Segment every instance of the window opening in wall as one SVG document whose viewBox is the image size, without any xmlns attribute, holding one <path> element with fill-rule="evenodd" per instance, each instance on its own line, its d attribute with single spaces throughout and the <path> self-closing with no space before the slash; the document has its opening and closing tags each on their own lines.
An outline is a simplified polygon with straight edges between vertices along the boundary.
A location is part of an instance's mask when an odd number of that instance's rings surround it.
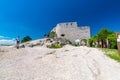
<svg viewBox="0 0 120 80">
<path fill-rule="evenodd" d="M 62 37 L 66 36 L 64 35 L 66 34 L 61 34 Z"/>
</svg>

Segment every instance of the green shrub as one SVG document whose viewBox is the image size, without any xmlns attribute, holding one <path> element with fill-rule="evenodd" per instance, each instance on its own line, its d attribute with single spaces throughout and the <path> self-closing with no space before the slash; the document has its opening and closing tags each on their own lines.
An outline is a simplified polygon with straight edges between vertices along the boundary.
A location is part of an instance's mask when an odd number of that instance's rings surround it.
<svg viewBox="0 0 120 80">
<path fill-rule="evenodd" d="M 69 40 L 67 39 L 65 40 L 66 44 L 71 44 L 72 46 L 72 42 Z"/>
<path fill-rule="evenodd" d="M 107 37 L 111 45 L 111 49 L 117 49 L 117 42 L 116 33 L 113 33 L 111 34 Z"/>
<path fill-rule="evenodd" d="M 62 48 L 62 45 L 58 43 L 52 43 L 51 45 L 47 45 L 48 48 Z"/>
<path fill-rule="evenodd" d="M 47 48 L 51 48 L 51 45 L 46 45 Z"/>
<path fill-rule="evenodd" d="M 57 32 L 52 31 L 50 32 L 49 33 L 44 35 L 44 37 L 51 38 L 53 38 L 57 36 L 56 33 Z"/>
<path fill-rule="evenodd" d="M 27 42 L 32 40 L 33 39 L 29 36 L 26 36 L 26 38 L 25 36 L 21 42 L 22 43 Z"/>
<path fill-rule="evenodd" d="M 79 46 L 79 44 L 77 44 L 73 43 L 72 46 Z"/>
</svg>

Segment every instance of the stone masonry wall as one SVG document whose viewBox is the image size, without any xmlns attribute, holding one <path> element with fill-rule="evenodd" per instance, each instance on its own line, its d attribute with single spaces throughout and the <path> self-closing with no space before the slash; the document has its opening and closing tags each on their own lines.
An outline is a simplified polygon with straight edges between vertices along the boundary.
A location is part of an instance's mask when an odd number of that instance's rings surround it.
<svg viewBox="0 0 120 80">
<path fill-rule="evenodd" d="M 84 39 L 89 39 L 90 37 L 90 27 L 88 26 L 83 26 L 79 27 L 77 26 L 77 22 L 70 22 L 66 23 L 63 23 L 57 24 L 57 26 L 52 30 L 56 32 L 58 38 L 64 38 L 69 40 L 73 42 L 74 41 L 77 39 L 81 39 L 79 40 Z"/>
</svg>

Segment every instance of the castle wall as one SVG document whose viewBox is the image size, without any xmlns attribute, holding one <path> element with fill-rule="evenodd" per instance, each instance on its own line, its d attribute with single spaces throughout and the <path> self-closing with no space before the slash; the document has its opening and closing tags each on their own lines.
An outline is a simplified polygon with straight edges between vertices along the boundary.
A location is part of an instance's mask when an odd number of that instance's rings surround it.
<svg viewBox="0 0 120 80">
<path fill-rule="evenodd" d="M 54 29 L 54 30 L 56 33 L 58 38 L 64 38 L 69 40 L 73 42 L 77 39 L 81 39 L 79 40 L 84 39 L 89 39 L 90 37 L 90 27 L 86 26 L 78 27 L 76 22 L 70 22 L 68 23 L 63 23 L 57 24 L 57 25 Z"/>
</svg>

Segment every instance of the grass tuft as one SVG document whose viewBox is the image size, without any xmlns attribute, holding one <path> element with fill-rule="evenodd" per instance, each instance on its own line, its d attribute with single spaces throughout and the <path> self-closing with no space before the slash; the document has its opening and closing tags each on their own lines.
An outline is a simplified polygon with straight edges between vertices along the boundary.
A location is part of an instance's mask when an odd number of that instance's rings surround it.
<svg viewBox="0 0 120 80">
<path fill-rule="evenodd" d="M 118 50 L 116 49 L 109 49 L 104 48 L 100 49 L 104 52 L 105 52 L 106 55 L 111 58 L 119 62 L 120 62 L 120 56 L 118 54 Z"/>
</svg>

